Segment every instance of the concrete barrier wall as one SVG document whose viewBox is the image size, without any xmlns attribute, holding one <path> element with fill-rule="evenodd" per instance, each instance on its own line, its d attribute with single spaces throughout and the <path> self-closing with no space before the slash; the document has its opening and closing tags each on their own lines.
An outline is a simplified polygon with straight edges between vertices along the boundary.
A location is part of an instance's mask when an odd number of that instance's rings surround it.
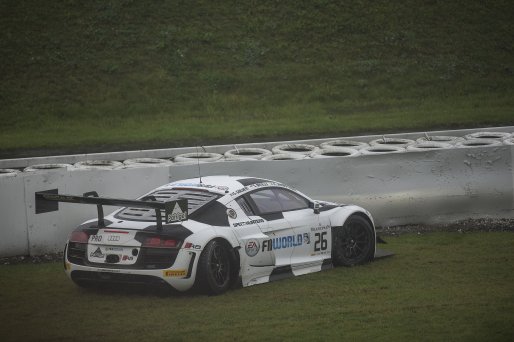
<svg viewBox="0 0 514 342">
<path fill-rule="evenodd" d="M 314 198 L 344 203 L 353 203 L 363 206 L 373 214 L 378 226 L 420 223 L 424 224 L 448 222 L 477 217 L 514 218 L 514 176 L 512 165 L 514 154 L 514 146 L 497 146 L 447 149 L 425 152 L 412 152 L 316 159 L 277 161 L 245 161 L 206 163 L 200 165 L 202 175 L 247 175 L 277 180 L 299 189 Z M 88 191 L 96 191 L 102 196 L 128 198 L 135 198 L 158 186 L 174 180 L 198 177 L 198 164 L 111 170 L 62 170 L 21 173 L 15 176 L 0 177 L 0 256 L 24 255 L 28 254 L 35 255 L 61 250 L 69 233 L 79 224 L 87 219 L 96 217 L 96 206 L 59 203 L 60 211 L 36 215 L 34 211 L 35 192 L 57 188 L 60 193 L 81 194 Z M 105 212 L 115 209 L 105 207 Z"/>
<path fill-rule="evenodd" d="M 441 223 L 479 217 L 510 218 L 514 216 L 512 162 L 514 150 L 512 146 L 454 149 L 439 151 L 398 153 L 341 158 L 312 159 L 283 161 L 253 161 L 205 164 L 201 166 L 203 175 L 239 175 L 256 176 L 276 180 L 297 188 L 316 199 L 361 205 L 372 213 L 378 226 L 387 226 L 420 223 L 425 224 Z M 198 176 L 198 169 L 196 165 L 174 166 L 170 179 L 175 180 Z"/>
<path fill-rule="evenodd" d="M 27 255 L 38 255 L 62 250 L 69 233 L 79 224 L 88 219 L 97 217 L 96 206 L 59 203 L 59 211 L 40 214 L 35 214 L 35 192 L 53 189 L 58 189 L 59 193 L 80 195 L 89 191 L 97 191 L 100 196 L 128 198 L 135 198 L 155 187 L 169 182 L 169 167 L 152 167 L 148 168 L 122 169 L 118 170 L 60 170 L 41 172 L 21 173 L 13 177 L 0 177 L 0 256 Z M 103 212 L 108 213 L 117 208 L 105 206 Z"/>
</svg>

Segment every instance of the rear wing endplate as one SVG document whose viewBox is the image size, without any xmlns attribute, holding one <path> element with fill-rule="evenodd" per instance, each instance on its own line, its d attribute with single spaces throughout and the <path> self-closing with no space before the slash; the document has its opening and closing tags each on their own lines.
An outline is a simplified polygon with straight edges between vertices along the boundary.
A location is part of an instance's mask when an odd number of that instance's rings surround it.
<svg viewBox="0 0 514 342">
<path fill-rule="evenodd" d="M 105 223 L 103 209 L 103 205 L 124 207 L 147 208 L 154 209 L 156 214 L 157 229 L 162 230 L 162 220 L 161 209 L 165 214 L 164 222 L 167 224 L 184 221 L 188 219 L 188 203 L 187 199 L 182 199 L 173 201 L 161 202 L 157 201 L 154 196 L 146 196 L 144 200 L 132 200 L 103 197 L 99 197 L 95 191 L 85 193 L 81 196 L 63 194 L 59 194 L 57 189 L 35 192 L 35 213 L 38 214 L 60 210 L 57 203 L 61 202 L 97 205 L 98 219 L 98 225 L 105 228 Z"/>
</svg>

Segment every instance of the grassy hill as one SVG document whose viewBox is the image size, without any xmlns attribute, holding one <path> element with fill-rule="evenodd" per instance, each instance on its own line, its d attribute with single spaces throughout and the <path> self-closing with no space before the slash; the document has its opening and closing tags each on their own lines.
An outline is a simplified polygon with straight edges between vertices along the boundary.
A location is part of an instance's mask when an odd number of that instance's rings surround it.
<svg viewBox="0 0 514 342">
<path fill-rule="evenodd" d="M 48 148 L 88 149 L 109 149 L 116 145 L 138 147 L 187 145 L 217 141 L 230 142 L 287 137 L 340 136 L 350 133 L 395 131 L 514 124 L 514 1 L 450 1 L 256 1 L 65 1 L 53 2 L 4 0 L 0 2 L 0 152 L 15 154 L 21 149 Z"/>
</svg>

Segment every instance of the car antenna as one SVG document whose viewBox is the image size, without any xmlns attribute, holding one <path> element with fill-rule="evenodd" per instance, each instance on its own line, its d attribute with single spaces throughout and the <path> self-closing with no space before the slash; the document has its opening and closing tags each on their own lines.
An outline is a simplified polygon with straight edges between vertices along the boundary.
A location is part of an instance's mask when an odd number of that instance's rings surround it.
<svg viewBox="0 0 514 342">
<path fill-rule="evenodd" d="M 202 184 L 201 173 L 200 163 L 199 159 L 200 159 L 199 155 L 198 146 L 196 146 L 197 160 L 198 171 L 199 177 L 199 183 Z M 205 148 L 203 148 L 203 146 L 202 147 L 204 150 L 205 152 Z"/>
</svg>

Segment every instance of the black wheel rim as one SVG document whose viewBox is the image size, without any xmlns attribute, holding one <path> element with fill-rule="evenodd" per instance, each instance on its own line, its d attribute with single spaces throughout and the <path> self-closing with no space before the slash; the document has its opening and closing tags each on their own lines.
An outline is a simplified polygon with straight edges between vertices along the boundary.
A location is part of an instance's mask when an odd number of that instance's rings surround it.
<svg viewBox="0 0 514 342">
<path fill-rule="evenodd" d="M 365 226 L 357 222 L 351 222 L 343 229 L 342 244 L 342 249 L 344 258 L 350 261 L 357 260 L 368 254 L 370 246 L 370 235 L 368 231 Z"/>
<path fill-rule="evenodd" d="M 210 263 L 210 270 L 212 277 L 216 284 L 220 287 L 224 286 L 229 280 L 229 259 L 227 254 L 223 248 L 220 245 L 216 244 L 212 251 Z"/>
</svg>

